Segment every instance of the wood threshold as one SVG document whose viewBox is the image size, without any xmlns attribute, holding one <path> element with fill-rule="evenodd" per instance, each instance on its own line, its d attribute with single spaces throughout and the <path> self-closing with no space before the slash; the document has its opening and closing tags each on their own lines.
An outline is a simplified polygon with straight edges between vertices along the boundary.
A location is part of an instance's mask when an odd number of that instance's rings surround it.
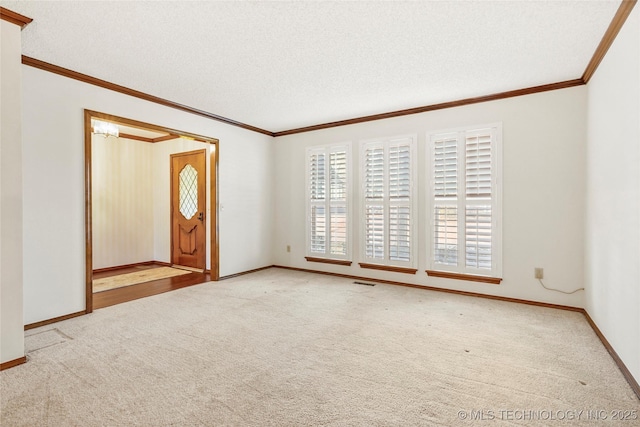
<svg viewBox="0 0 640 427">
<path fill-rule="evenodd" d="M 166 262 L 154 261 L 145 261 L 147 262 L 142 262 L 123 265 L 103 268 L 93 270 L 93 274 L 103 273 L 111 271 L 142 266 L 156 265 L 166 267 L 170 267 L 171 263 Z"/>
<path fill-rule="evenodd" d="M 631 12 L 638 0 L 622 0 L 620 5 L 610 24 L 585 70 L 582 76 L 582 80 L 586 83 L 588 83 L 594 74 L 597 68 L 605 56 Z"/>
<path fill-rule="evenodd" d="M 274 136 L 272 132 L 262 129 L 214 114 L 165 99 L 97 78 L 65 68 L 23 55 L 22 56 L 22 64 L 36 68 L 96 86 L 148 101 L 218 121 L 230 125 L 270 136 Z"/>
<path fill-rule="evenodd" d="M 163 293 L 183 288 L 206 283 L 211 281 L 211 276 L 208 274 L 194 272 L 189 274 L 171 277 L 138 284 L 122 287 L 100 292 L 93 294 L 93 308 L 98 309 Z"/>
<path fill-rule="evenodd" d="M 353 262 L 344 260 L 331 259 L 312 257 L 305 257 L 306 261 L 311 262 L 324 263 L 338 265 L 347 266 L 351 266 Z"/>
<path fill-rule="evenodd" d="M 49 319 L 25 325 L 23 330 L 29 330 L 54 323 L 77 317 L 87 314 L 86 310 L 77 312 Z"/>
<path fill-rule="evenodd" d="M 10 22 L 19 26 L 23 29 L 27 25 L 33 21 L 33 19 L 17 13 L 3 7 L 0 7 L 0 19 Z"/>
<path fill-rule="evenodd" d="M 225 276 L 219 278 L 220 281 L 229 279 L 252 273 L 253 273 L 274 267 L 274 266 L 270 265 L 266 266 L 238 273 Z"/>
<path fill-rule="evenodd" d="M 415 269 L 402 267 L 383 265 L 364 263 L 358 263 L 361 268 L 371 269 L 394 272 L 408 274 L 414 274 L 419 270 Z"/>
<path fill-rule="evenodd" d="M 276 265 L 273 268 L 278 268 L 304 272 L 319 274 L 352 279 L 362 281 L 372 281 L 378 283 L 415 288 L 420 289 L 454 294 L 495 300 L 537 306 L 547 308 L 559 309 L 576 312 L 583 312 L 582 308 L 547 303 L 506 297 L 483 294 L 472 292 L 455 290 L 444 288 L 440 288 L 424 285 L 419 285 L 381 279 L 343 274 L 323 271 Z"/>
<path fill-rule="evenodd" d="M 581 310 L 587 321 L 606 349 L 616 364 L 638 398 L 640 401 L 640 385 L 633 376 L 622 360 L 608 341 L 585 309 Z"/>
<path fill-rule="evenodd" d="M 500 284 L 503 278 L 497 278 L 493 277 L 465 274 L 446 272 L 442 271 L 426 270 L 427 275 L 431 277 L 436 277 L 468 281 L 472 281 L 493 284 Z"/>
<path fill-rule="evenodd" d="M 26 356 L 22 356 L 22 357 L 9 361 L 1 363 L 0 366 L 0 371 L 1 371 L 12 368 L 16 366 L 18 366 L 27 362 L 27 360 Z"/>
</svg>

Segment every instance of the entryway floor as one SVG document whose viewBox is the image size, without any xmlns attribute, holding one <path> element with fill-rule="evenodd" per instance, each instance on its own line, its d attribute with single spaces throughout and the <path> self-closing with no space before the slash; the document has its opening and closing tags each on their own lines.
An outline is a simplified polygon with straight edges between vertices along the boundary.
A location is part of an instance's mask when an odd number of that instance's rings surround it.
<svg viewBox="0 0 640 427">
<path fill-rule="evenodd" d="M 211 276 L 207 273 L 192 272 L 188 274 L 156 280 L 152 281 L 109 290 L 93 294 L 93 308 L 98 309 L 145 297 L 154 295 L 186 287 L 204 283 L 211 281 Z M 94 273 L 93 280 L 125 274 L 158 267 L 158 265 L 144 265 L 140 266 L 130 267 L 98 273 Z"/>
</svg>

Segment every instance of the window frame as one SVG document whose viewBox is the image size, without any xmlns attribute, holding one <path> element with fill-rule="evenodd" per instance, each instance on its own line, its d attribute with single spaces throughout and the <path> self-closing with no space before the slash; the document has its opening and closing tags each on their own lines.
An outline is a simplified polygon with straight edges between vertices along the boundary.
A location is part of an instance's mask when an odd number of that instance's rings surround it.
<svg viewBox="0 0 640 427">
<path fill-rule="evenodd" d="M 427 273 L 431 276 L 466 279 L 490 283 L 499 283 L 502 276 L 502 253 L 503 249 L 502 230 L 502 205 L 503 179 L 502 146 L 503 134 L 502 121 L 486 124 L 460 127 L 452 129 L 429 131 L 426 135 L 426 197 Z M 481 134 L 486 130 L 491 130 L 491 199 L 476 199 L 467 200 L 466 187 L 466 143 L 467 137 Z M 465 224 L 467 207 L 491 205 L 491 269 L 474 268 L 466 266 L 466 235 Z M 457 145 L 457 195 L 455 200 L 436 199 L 435 191 L 435 170 L 434 147 L 436 140 L 456 135 Z M 457 210 L 457 265 L 448 265 L 436 262 L 435 237 L 435 208 L 440 205 L 445 206 L 455 206 Z"/>
<path fill-rule="evenodd" d="M 352 223 L 353 219 L 352 200 L 353 194 L 351 141 L 338 143 L 308 146 L 305 151 L 305 199 L 306 210 L 305 219 L 305 257 L 307 261 L 322 262 L 339 265 L 350 265 L 352 257 Z M 346 151 L 346 170 L 345 201 L 331 201 L 330 157 L 332 153 Z M 331 247 L 330 214 L 332 206 L 344 206 L 346 210 L 346 251 L 344 255 L 331 253 Z M 326 156 L 325 169 L 325 198 L 323 202 L 311 200 L 311 155 L 321 153 Z M 312 206 L 318 206 L 323 204 L 325 209 L 327 231 L 326 232 L 325 253 L 312 252 L 311 248 L 312 214 Z"/>
<path fill-rule="evenodd" d="M 387 137 L 383 137 L 361 140 L 359 144 L 359 173 L 360 177 L 359 194 L 359 218 L 361 223 L 358 228 L 359 232 L 358 244 L 360 248 L 359 253 L 360 267 L 367 268 L 413 274 L 417 271 L 416 266 L 418 261 L 417 256 L 420 243 L 418 239 L 418 201 L 417 140 L 417 134 L 403 134 Z M 389 182 L 389 147 L 393 142 L 397 142 L 409 139 L 410 167 L 410 181 L 409 200 L 405 202 L 397 202 L 396 205 L 408 206 L 410 210 L 409 231 L 410 244 L 409 251 L 409 261 L 393 260 L 389 259 L 389 208 L 392 204 L 388 196 Z M 366 195 L 366 159 L 367 147 L 378 145 L 383 146 L 384 170 L 384 200 L 375 202 L 375 204 L 383 207 L 385 221 L 384 228 L 384 260 L 367 257 L 366 242 L 367 237 L 366 230 L 367 225 L 366 212 L 368 205 Z"/>
</svg>

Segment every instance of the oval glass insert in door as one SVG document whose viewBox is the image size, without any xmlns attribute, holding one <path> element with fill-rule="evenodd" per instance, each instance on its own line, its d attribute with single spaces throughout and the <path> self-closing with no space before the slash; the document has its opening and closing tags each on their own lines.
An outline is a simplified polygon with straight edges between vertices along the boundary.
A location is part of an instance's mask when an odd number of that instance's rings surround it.
<svg viewBox="0 0 640 427">
<path fill-rule="evenodd" d="M 191 164 L 186 164 L 179 174 L 179 209 L 182 215 L 188 220 L 192 218 L 196 214 L 198 207 L 198 196 L 197 171 Z"/>
</svg>

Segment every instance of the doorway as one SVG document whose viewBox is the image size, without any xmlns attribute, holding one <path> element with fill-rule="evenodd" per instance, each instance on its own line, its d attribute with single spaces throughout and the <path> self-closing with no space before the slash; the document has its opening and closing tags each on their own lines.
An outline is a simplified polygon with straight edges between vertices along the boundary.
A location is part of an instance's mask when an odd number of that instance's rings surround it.
<svg viewBox="0 0 640 427">
<path fill-rule="evenodd" d="M 85 170 L 86 314 L 96 308 L 196 284 L 194 280 L 202 283 L 219 278 L 218 213 L 217 183 L 218 159 L 218 139 L 88 110 L 85 110 Z M 138 205 L 150 204 L 149 212 L 131 211 L 119 212 L 119 224 L 110 225 L 103 212 L 105 206 L 113 207 L 117 204 L 109 200 L 105 202 L 102 192 L 105 179 L 96 173 L 105 168 L 104 154 L 116 150 L 119 144 L 124 151 L 121 160 L 110 159 L 111 163 L 117 163 L 117 171 L 107 170 L 107 181 L 118 180 L 109 176 L 120 171 L 145 168 L 131 163 L 133 151 L 147 150 L 153 158 L 153 167 L 162 169 L 161 175 L 148 178 L 147 191 L 155 193 L 153 203 L 138 200 L 145 190 L 130 196 L 130 200 L 138 201 Z M 113 275 L 120 271 L 144 270 L 141 276 L 149 275 L 148 268 L 162 266 L 166 269 L 174 264 L 185 265 L 198 269 L 201 277 L 179 276 L 128 287 L 117 296 L 113 293 L 124 289 L 115 289 L 94 294 L 95 279 Z M 129 229 L 128 242 L 135 242 L 139 234 L 144 235 L 140 228 L 157 230 L 151 253 L 127 263 L 126 258 L 114 260 L 104 256 L 105 222 L 113 229 L 105 235 L 112 237 Z M 183 236 L 176 235 L 176 244 L 183 252 L 180 258 L 174 258 L 172 246 L 174 238 L 170 206 L 171 190 L 174 185 L 170 170 L 174 158 L 188 160 L 178 172 L 183 171 L 183 212 L 197 211 L 190 216 L 191 224 L 182 222 Z M 100 132 L 95 125 L 118 128 L 120 132 L 105 138 L 94 136 Z M 196 171 L 196 193 L 192 195 L 184 185 L 191 184 L 192 168 Z M 189 159 L 188 153 L 199 147 L 197 158 Z M 126 193 L 130 189 L 121 186 L 111 193 Z M 180 198 L 180 180 L 175 184 L 176 192 Z M 153 216 L 156 220 L 152 226 L 147 225 Z M 157 237 L 158 229 L 165 230 Z M 146 158 L 144 153 L 137 158 Z"/>
</svg>

